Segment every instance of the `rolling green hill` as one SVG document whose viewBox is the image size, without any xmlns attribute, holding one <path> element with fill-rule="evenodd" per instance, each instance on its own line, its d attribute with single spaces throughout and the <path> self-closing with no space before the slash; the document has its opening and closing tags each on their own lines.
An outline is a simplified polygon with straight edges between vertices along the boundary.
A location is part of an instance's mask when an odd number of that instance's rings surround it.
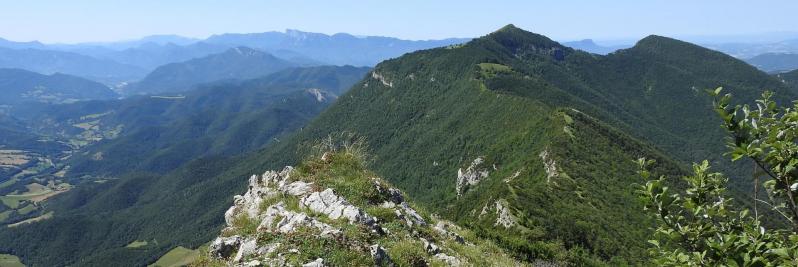
<svg viewBox="0 0 798 267">
<path fill-rule="evenodd" d="M 748 59 L 746 59 L 746 62 L 764 71 L 769 72 L 776 72 L 789 71 L 793 70 L 798 69 L 798 54 L 792 53 L 766 53 L 764 54 L 758 55 Z"/>
<path fill-rule="evenodd" d="M 49 75 L 45 75 L 20 69 L 12 69 L 0 68 L 0 100 L 0 104 L 9 105 L 16 105 L 26 102 L 34 102 L 57 103 L 73 102 L 81 100 L 104 99 L 112 99 L 118 95 L 105 85 L 78 77 L 59 73 Z"/>
</svg>

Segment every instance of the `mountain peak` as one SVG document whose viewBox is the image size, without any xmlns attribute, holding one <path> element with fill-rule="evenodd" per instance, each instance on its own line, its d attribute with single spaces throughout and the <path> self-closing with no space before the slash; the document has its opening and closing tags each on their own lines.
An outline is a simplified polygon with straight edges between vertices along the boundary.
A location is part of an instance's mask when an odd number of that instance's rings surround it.
<svg viewBox="0 0 798 267">
<path fill-rule="evenodd" d="M 496 31 L 497 32 L 507 32 L 520 31 L 518 30 L 523 31 L 523 30 L 517 27 L 513 24 L 508 24 L 504 26 Z"/>
<path fill-rule="evenodd" d="M 653 54 L 668 55 L 668 58 L 674 59 L 696 57 L 704 57 L 705 60 L 710 58 L 726 60 L 734 59 L 732 57 L 717 51 L 687 42 L 667 37 L 655 35 L 650 35 L 638 41 L 631 49 Z"/>
<path fill-rule="evenodd" d="M 500 29 L 478 39 L 491 41 L 499 44 L 512 52 L 512 53 L 517 54 L 523 51 L 535 53 L 553 53 L 558 50 L 556 58 L 559 60 L 565 57 L 563 51 L 568 51 L 571 49 L 552 40 L 545 36 L 524 30 L 516 27 L 512 24 L 508 24 Z"/>
<path fill-rule="evenodd" d="M 659 48 L 675 46 L 695 46 L 693 44 L 675 39 L 667 37 L 656 35 L 650 35 L 642 39 L 637 42 L 634 47 L 639 48 Z"/>
<path fill-rule="evenodd" d="M 512 24 L 509 24 L 496 31 L 486 36 L 486 37 L 502 42 L 508 42 L 515 43 L 522 42 L 532 44 L 536 46 L 553 47 L 561 45 L 545 36 L 535 33 L 516 27 Z"/>
</svg>

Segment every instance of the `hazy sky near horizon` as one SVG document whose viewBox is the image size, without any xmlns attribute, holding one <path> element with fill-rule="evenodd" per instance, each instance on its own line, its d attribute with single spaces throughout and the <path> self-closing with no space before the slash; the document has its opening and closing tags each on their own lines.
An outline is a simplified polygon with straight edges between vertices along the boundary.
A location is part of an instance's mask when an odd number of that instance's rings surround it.
<svg viewBox="0 0 798 267">
<path fill-rule="evenodd" d="M 359 35 L 376 35 L 397 37 L 407 39 L 436 39 L 450 37 L 474 37 L 483 35 L 510 23 L 522 28 L 560 40 L 571 40 L 587 38 L 602 39 L 633 39 L 652 34 L 671 36 L 730 35 L 782 32 L 798 32 L 798 0 L 749 1 L 739 0 L 647 0 L 590 1 L 586 0 L 542 1 L 500 0 L 460 1 L 405 0 L 399 1 L 339 0 L 307 0 L 285 1 L 249 0 L 232 1 L 210 0 L 145 0 L 129 1 L 107 0 L 38 0 L 32 1 L 0 0 L 0 37 L 16 41 L 38 40 L 49 43 L 58 42 L 67 43 L 132 39 L 153 34 L 173 34 L 203 38 L 213 34 L 233 32 L 239 33 L 281 31 L 288 28 L 329 34 L 343 32 Z"/>
</svg>

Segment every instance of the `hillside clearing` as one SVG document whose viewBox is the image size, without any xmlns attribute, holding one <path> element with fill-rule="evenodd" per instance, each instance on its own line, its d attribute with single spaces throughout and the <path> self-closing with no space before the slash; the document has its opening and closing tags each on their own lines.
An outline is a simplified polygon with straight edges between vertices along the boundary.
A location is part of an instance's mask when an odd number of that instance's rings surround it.
<svg viewBox="0 0 798 267">
<path fill-rule="evenodd" d="M 25 265 L 21 263 L 20 259 L 17 257 L 13 255 L 7 254 L 0 254 L 0 267 L 25 267 Z"/>
<path fill-rule="evenodd" d="M 53 212 L 51 211 L 47 213 L 38 217 L 33 218 L 16 223 L 8 225 L 9 228 L 18 226 L 24 224 L 28 223 L 32 223 L 48 219 L 52 217 L 53 216 Z"/>
<path fill-rule="evenodd" d="M 187 265 L 195 261 L 199 256 L 199 250 L 193 250 L 180 246 L 178 246 L 168 252 L 160 258 L 154 263 L 147 267 L 174 267 Z"/>
</svg>

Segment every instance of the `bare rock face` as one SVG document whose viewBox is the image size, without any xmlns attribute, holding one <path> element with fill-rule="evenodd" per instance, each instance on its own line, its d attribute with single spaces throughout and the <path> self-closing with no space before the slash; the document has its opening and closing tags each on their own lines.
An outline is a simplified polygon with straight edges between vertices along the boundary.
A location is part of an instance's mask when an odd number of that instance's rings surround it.
<svg viewBox="0 0 798 267">
<path fill-rule="evenodd" d="M 280 234 L 290 234 L 303 227 L 308 227 L 318 229 L 321 236 L 340 236 L 341 230 L 309 214 L 305 210 L 323 215 L 331 220 L 344 219 L 351 224 L 361 224 L 369 227 L 379 234 L 385 234 L 376 219 L 360 208 L 353 205 L 344 198 L 336 194 L 334 190 L 329 188 L 319 191 L 314 191 L 314 184 L 302 181 L 291 181 L 291 174 L 294 168 L 286 167 L 281 172 L 269 171 L 260 176 L 254 175 L 250 177 L 248 191 L 243 195 L 234 196 L 234 204 L 225 213 L 226 231 L 232 232 L 236 231 L 236 220 L 245 217 L 258 222 L 257 231 Z M 279 242 L 259 246 L 255 238 L 245 239 L 239 236 L 219 237 L 210 245 L 210 258 L 228 260 L 242 266 L 256 261 L 251 261 L 241 264 L 245 259 L 273 254 L 280 246 Z M 285 258 L 283 254 L 278 253 L 276 258 L 258 260 L 257 263 L 273 266 L 280 266 L 285 264 Z M 292 210 L 285 201 L 285 197 L 296 197 L 300 210 Z M 402 193 L 395 189 L 391 188 L 384 191 L 393 199 L 403 200 Z M 308 263 L 303 266 L 324 266 L 323 258 Z M 265 201 L 275 204 L 264 205 Z M 404 207 L 414 212 L 409 207 Z"/>
<path fill-rule="evenodd" d="M 539 157 L 543 160 L 544 166 L 544 168 L 547 174 L 547 183 L 551 183 L 552 179 L 556 179 L 559 175 L 559 174 L 556 161 L 551 157 L 548 151 L 549 150 L 543 150 L 539 155 Z"/>
<path fill-rule="evenodd" d="M 512 215 L 510 210 L 506 201 L 504 199 L 495 202 L 496 208 L 497 218 L 496 222 L 493 226 L 502 226 L 506 228 L 509 228 L 515 225 L 516 223 L 515 217 Z"/>
<path fill-rule="evenodd" d="M 456 189 L 458 197 L 462 195 L 466 191 L 468 187 L 478 184 L 481 180 L 489 176 L 489 171 L 486 169 L 480 167 L 484 163 L 484 159 L 481 157 L 477 157 L 466 170 L 460 169 L 458 171 Z"/>
<path fill-rule="evenodd" d="M 392 88 L 393 86 L 393 82 L 392 82 L 387 79 L 381 74 L 375 71 L 373 71 L 371 77 L 379 81 L 385 86 Z"/>
<path fill-rule="evenodd" d="M 297 182 L 286 184 L 293 167 L 285 167 L 281 172 L 268 171 L 261 176 L 254 175 L 250 177 L 248 191 L 243 195 L 234 196 L 234 205 L 229 208 L 225 214 L 225 220 L 228 225 L 232 225 L 234 219 L 238 214 L 245 213 L 251 218 L 258 217 L 261 202 L 265 199 L 276 197 L 280 193 L 287 193 L 293 195 L 301 194 L 310 191 L 310 185 L 303 182 Z"/>
</svg>

